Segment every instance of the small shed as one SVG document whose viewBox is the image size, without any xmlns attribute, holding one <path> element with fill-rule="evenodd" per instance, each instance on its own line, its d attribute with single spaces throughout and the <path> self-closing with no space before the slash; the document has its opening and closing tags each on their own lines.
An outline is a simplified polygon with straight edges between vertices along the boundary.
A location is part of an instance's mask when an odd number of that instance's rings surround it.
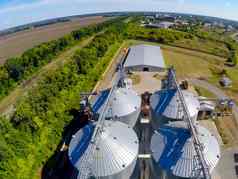
<svg viewBox="0 0 238 179">
<path fill-rule="evenodd" d="M 225 76 L 224 76 L 220 79 L 219 83 L 220 81 L 221 86 L 225 87 L 229 87 L 233 84 L 232 83 L 231 79 Z"/>
<path fill-rule="evenodd" d="M 129 72 L 130 71 L 149 71 L 153 72 L 164 71 L 165 67 L 164 59 L 160 48 L 159 46 L 147 45 L 135 45 L 137 46 L 132 46 L 129 50 L 127 57 L 125 61 L 124 66 L 125 70 Z"/>
</svg>

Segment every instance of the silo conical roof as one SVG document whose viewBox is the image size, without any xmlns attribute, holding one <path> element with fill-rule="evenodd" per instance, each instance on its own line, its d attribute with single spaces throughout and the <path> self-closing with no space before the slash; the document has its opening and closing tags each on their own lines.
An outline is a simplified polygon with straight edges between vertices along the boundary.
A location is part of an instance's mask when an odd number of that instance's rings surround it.
<svg viewBox="0 0 238 179">
<path fill-rule="evenodd" d="M 87 173 L 94 177 L 105 178 L 111 177 L 116 179 L 121 177 L 125 178 L 129 178 L 133 171 L 135 166 L 138 154 L 139 147 L 138 140 L 137 136 L 133 129 L 127 125 L 121 122 L 117 121 L 106 121 L 102 131 L 98 136 L 95 144 L 90 142 L 91 137 L 93 130 L 92 125 L 88 125 L 83 128 L 76 133 L 72 139 L 69 146 L 69 152 L 68 152 L 71 163 L 78 169 L 79 173 L 79 179 L 84 178 Z"/>
<path fill-rule="evenodd" d="M 106 113 L 106 118 L 110 118 L 117 119 L 133 127 L 135 124 L 138 118 L 140 111 L 141 103 L 141 99 L 134 90 L 125 88 L 117 88 L 113 93 Z M 100 113 L 102 109 L 108 94 L 104 91 L 98 98 L 94 104 L 93 106 L 98 113 Z"/>
<path fill-rule="evenodd" d="M 151 104 L 152 110 L 155 116 L 162 116 L 173 119 L 182 119 L 184 115 L 184 114 L 180 98 L 178 93 L 176 89 L 169 89 L 167 90 L 162 90 L 155 93 L 151 96 Z M 191 118 L 196 117 L 200 108 L 200 104 L 197 97 L 192 93 L 186 90 L 183 90 L 182 92 Z"/>
<path fill-rule="evenodd" d="M 153 158 L 155 162 L 160 168 L 164 169 L 169 172 L 176 176 L 187 178 L 197 177 L 201 175 L 200 164 L 194 146 L 193 140 L 190 132 L 187 128 L 185 122 L 181 121 L 177 122 L 173 122 L 160 128 L 160 129 L 153 134 L 151 141 L 151 149 Z M 218 142 L 216 138 L 205 128 L 197 124 L 196 125 L 197 130 L 198 134 L 198 137 L 204 149 L 202 153 L 203 153 L 206 162 L 209 167 L 210 173 L 214 169 L 218 162 L 220 157 L 220 150 Z"/>
</svg>

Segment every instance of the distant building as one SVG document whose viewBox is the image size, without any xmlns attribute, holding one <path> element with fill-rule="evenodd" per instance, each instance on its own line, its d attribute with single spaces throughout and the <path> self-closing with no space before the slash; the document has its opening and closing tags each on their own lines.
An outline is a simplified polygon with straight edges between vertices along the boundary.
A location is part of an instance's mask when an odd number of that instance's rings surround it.
<svg viewBox="0 0 238 179">
<path fill-rule="evenodd" d="M 231 25 L 229 25 L 226 27 L 226 31 L 229 32 L 233 31 L 234 29 L 235 28 Z"/>
<path fill-rule="evenodd" d="M 157 19 L 162 21 L 166 21 L 173 22 L 175 21 L 176 17 L 175 17 L 168 15 L 162 15 L 157 18 Z"/>
<path fill-rule="evenodd" d="M 178 26 L 183 25 L 189 25 L 189 23 L 187 21 L 183 20 L 175 20 L 175 24 Z"/>
<path fill-rule="evenodd" d="M 163 22 L 157 23 L 150 23 L 146 25 L 146 27 L 157 28 L 167 29 L 174 26 L 175 24 L 175 23 L 164 21 Z"/>
<path fill-rule="evenodd" d="M 159 27 L 162 28 L 167 29 L 175 25 L 173 24 L 175 23 L 164 21 L 159 23 Z"/>
<path fill-rule="evenodd" d="M 221 22 L 219 22 L 215 21 L 214 23 L 213 21 L 213 26 L 216 27 L 224 28 L 226 26 Z"/>
<path fill-rule="evenodd" d="M 147 19 L 154 20 L 156 18 L 153 16 L 146 16 Z"/>
<path fill-rule="evenodd" d="M 145 45 L 137 45 L 131 47 L 128 53 L 128 55 L 124 64 L 125 70 L 128 71 L 163 71 L 165 67 L 164 59 L 160 48 L 159 46 Z"/>
<path fill-rule="evenodd" d="M 204 27 L 207 28 L 209 28 L 213 25 L 210 23 L 204 23 Z"/>
<path fill-rule="evenodd" d="M 155 16 L 156 19 L 160 18 L 161 15 L 158 13 L 156 13 Z"/>
</svg>

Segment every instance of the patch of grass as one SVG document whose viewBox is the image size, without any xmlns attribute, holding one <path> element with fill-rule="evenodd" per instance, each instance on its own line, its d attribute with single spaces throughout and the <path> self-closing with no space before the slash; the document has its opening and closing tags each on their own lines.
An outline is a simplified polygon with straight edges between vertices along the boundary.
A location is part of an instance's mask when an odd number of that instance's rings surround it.
<svg viewBox="0 0 238 179">
<path fill-rule="evenodd" d="M 157 73 L 153 75 L 153 79 L 154 78 L 158 80 L 161 80 L 165 77 Z"/>
<path fill-rule="evenodd" d="M 203 52 L 212 54 L 217 55 L 223 57 L 228 57 L 229 55 L 229 51 L 225 44 L 220 42 L 216 42 L 209 40 L 207 40 L 195 38 L 193 39 L 186 39 L 180 40 L 174 43 L 175 45 L 186 48 L 197 50 Z"/>
<path fill-rule="evenodd" d="M 171 66 L 171 65 L 175 67 L 177 74 L 177 76 L 182 78 L 191 77 L 208 77 L 212 75 L 211 72 L 208 67 L 211 65 L 208 61 L 206 61 L 199 57 L 185 54 L 177 52 L 171 50 L 163 49 L 163 55 L 167 66 Z"/>
<path fill-rule="evenodd" d="M 215 98 L 216 96 L 211 92 L 204 88 L 196 86 L 194 86 L 195 89 L 199 96 L 203 96 L 209 98 Z"/>
<path fill-rule="evenodd" d="M 215 124 L 220 135 L 225 146 L 226 145 L 230 145 L 230 142 L 229 137 L 225 129 L 221 123 L 222 122 L 218 119 L 213 121 L 215 122 Z"/>
<path fill-rule="evenodd" d="M 139 84 L 141 81 L 141 79 L 139 75 L 137 74 L 132 74 L 128 76 L 131 80 L 132 79 L 133 86 L 134 85 Z"/>
</svg>

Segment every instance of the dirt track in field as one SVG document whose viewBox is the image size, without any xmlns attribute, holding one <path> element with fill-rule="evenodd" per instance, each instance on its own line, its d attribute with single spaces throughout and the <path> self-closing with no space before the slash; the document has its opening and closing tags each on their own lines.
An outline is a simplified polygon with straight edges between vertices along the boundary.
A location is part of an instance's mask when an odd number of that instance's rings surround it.
<svg viewBox="0 0 238 179">
<path fill-rule="evenodd" d="M 41 43 L 57 39 L 69 33 L 74 30 L 93 24 L 100 23 L 108 19 L 100 16 L 95 16 L 93 17 L 88 17 L 73 19 L 72 21 L 50 25 L 33 29 L 19 32 L 9 35 L 1 37 L 0 38 L 0 65 L 4 63 L 8 58 L 22 54 L 25 51 Z"/>
<path fill-rule="evenodd" d="M 14 110 L 14 106 L 20 98 L 26 94 L 33 86 L 37 85 L 37 82 L 41 80 L 44 75 L 45 74 L 55 70 L 59 67 L 62 66 L 70 60 L 75 51 L 85 46 L 89 43 L 90 43 L 94 36 L 84 40 L 77 45 L 71 48 L 60 55 L 54 60 L 42 68 L 28 80 L 24 82 L 17 87 L 7 96 L 0 101 L 0 114 L 3 115 L 7 116 L 11 115 Z"/>
</svg>

